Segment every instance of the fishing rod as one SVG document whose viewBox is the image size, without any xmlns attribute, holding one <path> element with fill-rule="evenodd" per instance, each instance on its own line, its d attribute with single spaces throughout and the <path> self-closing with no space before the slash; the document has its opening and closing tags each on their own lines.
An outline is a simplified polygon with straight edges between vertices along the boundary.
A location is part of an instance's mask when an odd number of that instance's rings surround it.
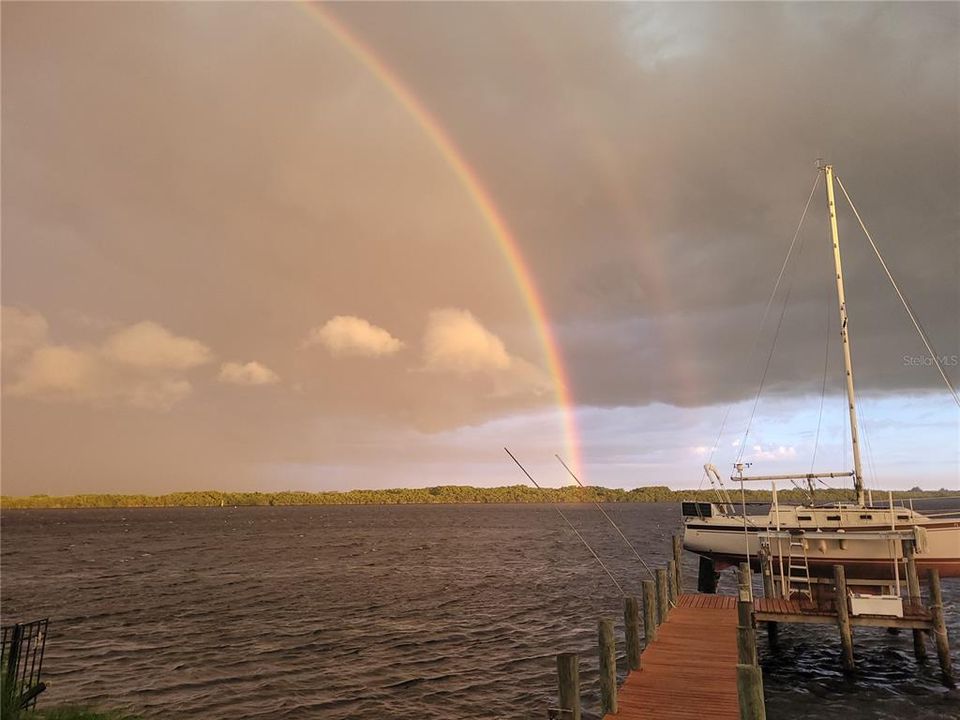
<svg viewBox="0 0 960 720">
<path fill-rule="evenodd" d="M 592 502 L 596 507 L 610 523 L 654 580 L 656 579 L 655 573 L 651 569 L 646 563 L 633 545 L 625 535 L 617 524 L 602 507 L 597 501 Z M 582 488 L 587 489 L 576 475 L 558 454 L 554 454 L 556 458 L 568 473 L 576 482 Z"/>
<path fill-rule="evenodd" d="M 554 509 L 572 530 L 588 550 L 604 571 L 610 578 L 622 595 L 626 596 L 625 592 L 620 584 L 613 575 L 587 541 L 567 517 L 555 504 Z M 537 489 L 543 489 L 533 478 L 530 474 L 508 448 L 504 447 L 504 450 L 530 481 Z"/>
</svg>

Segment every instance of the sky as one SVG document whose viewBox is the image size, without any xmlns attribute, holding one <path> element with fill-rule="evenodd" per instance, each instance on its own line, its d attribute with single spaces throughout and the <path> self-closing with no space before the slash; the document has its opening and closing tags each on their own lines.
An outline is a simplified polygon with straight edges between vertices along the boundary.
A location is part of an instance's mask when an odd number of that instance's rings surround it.
<svg viewBox="0 0 960 720">
<path fill-rule="evenodd" d="M 727 473 L 738 458 L 764 474 L 850 470 L 832 255 L 817 157 L 832 162 L 955 386 L 960 375 L 960 4 L 354 3 L 319 7 L 301 3 L 2 3 L 2 128 L 2 490 L 4 494 L 369 488 L 450 484 L 500 485 L 526 482 L 502 451 L 508 445 L 544 486 L 570 483 L 554 453 L 573 461 L 584 481 L 614 487 L 701 485 L 705 461 Z M 960 488 L 960 414 L 848 208 L 840 204 L 840 228 L 868 487 Z M 796 232 L 795 248 L 766 316 L 764 310 Z"/>
</svg>

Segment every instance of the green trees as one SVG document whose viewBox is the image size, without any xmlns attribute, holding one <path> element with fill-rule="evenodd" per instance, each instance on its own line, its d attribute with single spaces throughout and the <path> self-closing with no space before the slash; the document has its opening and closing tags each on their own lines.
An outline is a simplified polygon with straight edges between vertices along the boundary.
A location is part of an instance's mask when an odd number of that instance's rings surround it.
<svg viewBox="0 0 960 720">
<path fill-rule="evenodd" d="M 435 487 L 315 492 L 283 491 L 273 493 L 206 491 L 180 492 L 157 496 L 137 495 L 86 494 L 62 497 L 35 495 L 24 497 L 0 497 L 0 508 L 89 508 L 271 506 L 337 505 L 548 503 L 615 503 L 678 502 L 682 500 L 713 501 L 715 497 L 712 491 L 672 490 L 665 486 L 649 486 L 629 489 L 569 485 L 559 488 L 536 488 L 525 485 L 486 487 L 444 485 Z M 852 499 L 849 490 L 822 490 L 817 493 L 817 502 L 848 501 Z M 907 492 L 893 493 L 898 498 L 944 496 L 944 491 L 919 491 L 915 488 Z M 746 502 L 769 502 L 771 498 L 768 491 L 750 490 L 745 493 Z M 799 490 L 781 491 L 779 496 L 782 502 L 803 502 L 806 498 Z M 960 497 L 960 492 L 945 493 L 953 497 Z"/>
</svg>

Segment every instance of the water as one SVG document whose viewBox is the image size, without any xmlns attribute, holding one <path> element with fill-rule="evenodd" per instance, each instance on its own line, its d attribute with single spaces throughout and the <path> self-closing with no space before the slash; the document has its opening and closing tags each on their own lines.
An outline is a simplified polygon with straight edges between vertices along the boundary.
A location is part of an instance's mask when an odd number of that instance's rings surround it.
<svg viewBox="0 0 960 720">
<path fill-rule="evenodd" d="M 353 507 L 2 511 L 2 622 L 51 617 L 44 676 L 49 688 L 40 704 L 79 701 L 132 710 L 147 717 L 243 720 L 261 718 L 538 718 L 554 703 L 554 653 L 571 650 L 581 652 L 585 710 L 598 712 L 595 638 L 597 617 L 621 618 L 622 601 L 616 589 L 550 506 L 395 506 Z M 781 628 L 781 653 L 772 656 L 759 633 L 770 718 L 960 718 L 960 695 L 940 686 L 933 649 L 928 669 L 915 667 L 910 633 L 891 636 L 883 630 L 856 629 L 857 681 L 851 684 L 840 674 L 838 634 L 825 626 Z M 650 564 L 663 565 L 680 518 L 677 505 L 618 505 L 607 508 Z M 628 591 L 638 594 L 644 571 L 592 505 L 564 508 Z M 960 638 L 960 581 L 944 580 L 945 604 L 955 656 Z M 696 581 L 693 557 L 684 567 L 688 586 Z"/>
</svg>

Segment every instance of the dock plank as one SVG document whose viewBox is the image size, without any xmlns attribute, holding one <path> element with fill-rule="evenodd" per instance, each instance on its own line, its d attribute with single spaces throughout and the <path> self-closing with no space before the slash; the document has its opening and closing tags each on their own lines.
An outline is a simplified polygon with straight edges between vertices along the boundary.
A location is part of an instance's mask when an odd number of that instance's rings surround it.
<svg viewBox="0 0 960 720">
<path fill-rule="evenodd" d="M 736 685 L 737 645 L 737 615 L 735 598 L 716 595 L 681 595 L 665 623 L 659 627 L 657 639 L 642 652 L 641 669 L 630 673 L 618 693 L 619 713 L 606 716 L 608 720 L 702 720 L 707 716 L 716 720 L 739 720 L 739 708 Z"/>
</svg>

